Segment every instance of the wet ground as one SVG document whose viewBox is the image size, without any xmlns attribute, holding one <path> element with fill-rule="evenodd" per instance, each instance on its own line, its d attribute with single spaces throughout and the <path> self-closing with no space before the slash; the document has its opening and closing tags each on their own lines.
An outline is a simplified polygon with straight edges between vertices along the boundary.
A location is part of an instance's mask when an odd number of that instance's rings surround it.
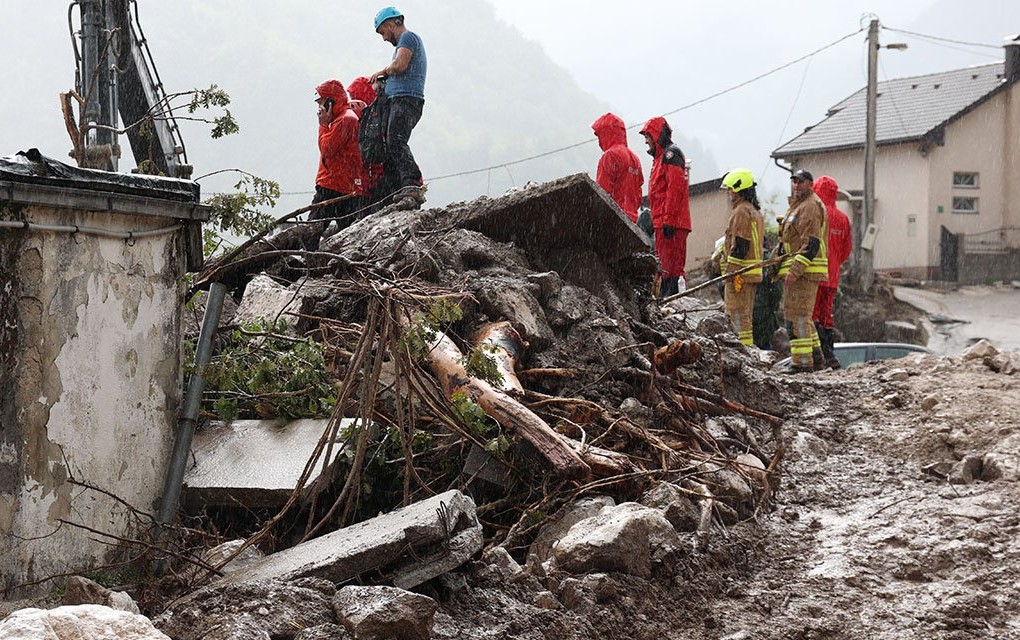
<svg viewBox="0 0 1020 640">
<path fill-rule="evenodd" d="M 895 298 L 910 304 L 926 312 L 933 330 L 931 338 L 927 346 L 938 353 L 958 354 L 980 339 L 986 339 L 999 349 L 1008 350 L 1020 349 L 1020 289 L 1011 285 L 994 286 L 969 286 L 947 291 L 930 289 L 895 287 Z"/>
</svg>

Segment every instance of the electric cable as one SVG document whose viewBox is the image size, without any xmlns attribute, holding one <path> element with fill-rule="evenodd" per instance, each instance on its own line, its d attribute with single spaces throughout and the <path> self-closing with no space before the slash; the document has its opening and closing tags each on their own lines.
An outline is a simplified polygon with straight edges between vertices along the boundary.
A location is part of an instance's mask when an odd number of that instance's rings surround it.
<svg viewBox="0 0 1020 640">
<path fill-rule="evenodd" d="M 1002 50 L 1001 46 L 984 43 L 977 43 L 958 40 L 914 32 L 906 30 L 889 27 L 883 25 L 881 28 L 889 31 L 917 37 L 927 39 L 956 44 L 974 47 L 991 48 L 989 49 Z"/>
<path fill-rule="evenodd" d="M 850 38 L 864 31 L 863 27 L 811 52 L 745 81 L 705 97 L 662 114 L 664 117 L 676 114 L 737 90 L 774 74 L 837 45 Z M 587 140 L 523 158 L 482 168 L 462 171 L 431 178 L 428 182 L 433 182 L 450 178 L 476 174 L 500 168 L 504 168 L 566 151 L 596 142 L 596 139 L 592 138 Z M 642 122 L 627 125 L 628 130 L 641 126 Z"/>
</svg>

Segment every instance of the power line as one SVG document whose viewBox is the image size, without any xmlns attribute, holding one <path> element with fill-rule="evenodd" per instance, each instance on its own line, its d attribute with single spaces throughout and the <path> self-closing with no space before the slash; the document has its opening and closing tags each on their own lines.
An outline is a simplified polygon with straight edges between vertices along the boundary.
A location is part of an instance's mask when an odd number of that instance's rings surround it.
<svg viewBox="0 0 1020 640">
<path fill-rule="evenodd" d="M 662 115 L 666 116 L 671 115 L 698 105 L 741 88 L 796 64 L 841 43 L 865 30 L 862 28 L 829 44 L 824 46 L 794 60 L 725 90 L 718 92 L 707 97 L 691 103 Z"/>
<path fill-rule="evenodd" d="M 841 43 L 846 40 L 864 31 L 863 27 L 855 31 L 793 60 L 738 84 L 677 108 L 661 115 L 669 116 L 694 107 L 737 90 L 799 63 Z M 481 168 L 472 169 L 438 176 L 427 180 L 429 183 L 451 178 L 477 174 L 501 168 L 506 169 L 509 175 L 509 167 L 556 154 L 596 142 L 596 138 L 590 138 L 579 142 L 522 158 Z M 313 192 L 284 192 L 280 195 L 307 195 Z M 643 122 L 627 125 L 628 130 L 641 126 Z"/>
<path fill-rule="evenodd" d="M 864 31 L 865 29 L 861 28 L 798 58 L 738 84 L 670 111 L 661 115 L 669 116 L 694 107 L 726 94 L 730 93 L 812 57 Z M 452 173 L 431 178 L 428 183 L 450 178 L 476 174 L 499 168 L 504 168 L 559 153 L 593 143 L 596 139 L 592 138 L 583 141 L 524 158 L 481 168 Z M 639 122 L 627 126 L 628 131 L 643 124 Z"/>
<path fill-rule="evenodd" d="M 882 28 L 889 31 L 937 41 L 945 42 L 967 46 L 987 48 L 1001 50 L 1001 46 L 984 43 L 977 43 L 958 40 L 929 35 L 890 27 L 883 26 Z"/>
</svg>

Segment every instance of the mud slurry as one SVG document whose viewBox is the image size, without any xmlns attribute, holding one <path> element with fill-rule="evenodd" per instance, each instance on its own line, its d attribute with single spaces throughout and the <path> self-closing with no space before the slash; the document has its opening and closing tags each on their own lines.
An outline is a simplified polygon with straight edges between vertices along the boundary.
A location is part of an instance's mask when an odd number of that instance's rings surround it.
<svg viewBox="0 0 1020 640">
<path fill-rule="evenodd" d="M 995 373 L 980 362 L 924 355 L 837 372 L 782 378 L 788 446 L 784 479 L 775 510 L 759 519 L 714 533 L 708 554 L 690 553 L 648 581 L 621 575 L 528 577 L 513 584 L 491 566 L 478 563 L 464 570 L 459 588 L 440 590 L 435 638 L 600 638 L 781 639 L 1020 638 L 1020 382 L 1020 378 Z M 984 460 L 984 479 L 955 485 L 931 468 L 949 469 L 977 456 Z"/>
<path fill-rule="evenodd" d="M 804 384 L 804 402 L 787 424 L 821 438 L 825 451 L 800 451 L 787 464 L 788 481 L 777 512 L 764 524 L 769 540 L 764 561 L 747 584 L 747 593 L 771 603 L 765 616 L 746 603 L 718 602 L 714 609 L 720 617 L 747 622 L 755 638 L 1020 638 L 1020 557 L 1017 460 L 1020 448 L 1020 379 L 992 372 L 979 361 L 961 362 L 953 359 L 923 356 L 817 376 Z M 924 469 L 942 461 L 948 467 L 968 457 L 984 459 L 986 480 L 957 485 Z M 939 401 L 928 411 L 920 405 L 933 394 Z"/>
</svg>

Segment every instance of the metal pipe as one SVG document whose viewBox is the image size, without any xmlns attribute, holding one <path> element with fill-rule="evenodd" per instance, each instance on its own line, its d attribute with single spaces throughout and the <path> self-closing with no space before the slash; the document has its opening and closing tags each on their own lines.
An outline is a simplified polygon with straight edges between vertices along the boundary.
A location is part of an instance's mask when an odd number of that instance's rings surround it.
<svg viewBox="0 0 1020 640">
<path fill-rule="evenodd" d="M 54 225 L 21 221 L 0 220 L 0 228 L 4 228 L 71 233 L 82 233 L 120 239 L 128 241 L 180 231 L 184 227 L 181 225 L 174 225 L 150 230 L 121 232 L 101 228 L 73 225 Z"/>
<path fill-rule="evenodd" d="M 203 371 L 211 356 L 213 337 L 217 330 L 227 287 L 221 283 L 211 283 L 205 312 L 196 350 L 195 367 L 189 382 L 182 415 L 179 419 L 172 456 L 165 480 L 162 500 L 157 521 L 162 526 L 170 524 L 177 509 L 186 465 L 197 423 L 197 418 L 204 387 Z"/>
</svg>

